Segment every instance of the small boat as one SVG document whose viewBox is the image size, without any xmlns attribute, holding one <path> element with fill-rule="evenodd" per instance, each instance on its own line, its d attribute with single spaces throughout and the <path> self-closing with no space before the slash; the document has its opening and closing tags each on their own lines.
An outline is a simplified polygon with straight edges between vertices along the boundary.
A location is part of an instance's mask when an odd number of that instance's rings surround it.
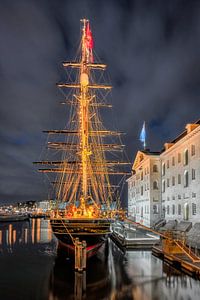
<svg viewBox="0 0 200 300">
<path fill-rule="evenodd" d="M 9 222 L 24 221 L 29 219 L 29 218 L 28 214 L 22 213 L 1 213 L 0 216 L 0 222 Z"/>
</svg>

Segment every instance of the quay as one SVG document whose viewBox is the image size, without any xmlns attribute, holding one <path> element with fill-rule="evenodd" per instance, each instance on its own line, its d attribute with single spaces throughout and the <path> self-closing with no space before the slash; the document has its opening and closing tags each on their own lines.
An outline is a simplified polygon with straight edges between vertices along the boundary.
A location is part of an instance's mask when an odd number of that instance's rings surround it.
<svg viewBox="0 0 200 300">
<path fill-rule="evenodd" d="M 150 233 L 150 232 L 142 228 L 133 225 L 128 222 L 126 222 L 123 224 L 119 222 L 112 224 L 112 230 L 111 239 L 121 248 L 123 248 L 127 250 L 136 249 L 151 249 L 153 245 L 157 244 L 160 242 L 160 238 L 158 235 Z"/>
<path fill-rule="evenodd" d="M 126 250 L 133 249 L 151 249 L 153 255 L 161 259 L 166 263 L 183 272 L 187 274 L 200 280 L 200 256 L 198 256 L 197 249 L 194 251 L 186 245 L 185 239 L 178 239 L 177 232 L 169 231 L 164 232 L 160 232 L 130 220 L 126 219 L 123 223 L 118 222 L 112 225 L 112 231 L 111 239 L 116 243 L 118 247 Z"/>
</svg>

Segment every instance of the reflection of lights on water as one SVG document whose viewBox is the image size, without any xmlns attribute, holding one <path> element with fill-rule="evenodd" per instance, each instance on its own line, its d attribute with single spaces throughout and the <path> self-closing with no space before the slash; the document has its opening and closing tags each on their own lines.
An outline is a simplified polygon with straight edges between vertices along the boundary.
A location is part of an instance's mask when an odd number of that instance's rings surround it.
<svg viewBox="0 0 200 300">
<path fill-rule="evenodd" d="M 36 234 L 37 238 L 37 242 L 40 242 L 41 236 L 41 219 L 38 218 L 36 222 L 37 233 Z"/>
<path fill-rule="evenodd" d="M 8 243 L 11 247 L 12 243 L 12 224 L 9 224 L 8 235 Z"/>
<path fill-rule="evenodd" d="M 31 234 L 32 242 L 34 245 L 35 239 L 34 240 L 35 231 L 35 219 L 32 219 L 32 229 Z"/>
<path fill-rule="evenodd" d="M 28 241 L 28 230 L 29 229 L 25 228 L 25 238 L 24 241 L 26 245 Z"/>
<path fill-rule="evenodd" d="M 38 218 L 39 219 L 32 219 L 31 221 L 31 225 L 29 228 L 29 223 L 25 223 L 21 222 L 22 226 L 20 230 L 17 229 L 19 224 L 20 223 L 12 223 L 8 224 L 5 228 L 0 230 L 0 245 L 6 245 L 10 247 L 11 246 L 17 244 L 24 244 L 29 245 L 27 244 L 46 243 L 51 242 L 53 236 L 51 228 L 50 222 L 48 222 Z"/>
<path fill-rule="evenodd" d="M 16 242 L 16 230 L 13 230 L 13 244 L 17 243 Z"/>
</svg>

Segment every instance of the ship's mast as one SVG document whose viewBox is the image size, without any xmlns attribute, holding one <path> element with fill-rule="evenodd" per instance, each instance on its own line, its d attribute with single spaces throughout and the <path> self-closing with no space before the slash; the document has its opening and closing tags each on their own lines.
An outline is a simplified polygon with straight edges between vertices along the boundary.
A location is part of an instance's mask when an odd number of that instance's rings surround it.
<svg viewBox="0 0 200 300">
<path fill-rule="evenodd" d="M 86 41 L 87 36 L 86 35 L 86 28 L 88 21 L 89 20 L 83 19 L 82 22 L 83 22 L 82 35 L 82 50 L 81 57 L 80 80 L 80 86 L 81 84 L 79 101 L 80 103 L 80 140 L 81 156 L 82 178 L 82 195 L 80 201 L 80 205 L 84 207 L 87 201 L 88 195 L 88 172 L 87 174 L 88 166 L 88 157 L 90 153 L 88 146 L 88 124 L 89 118 L 88 111 L 89 97 L 88 93 L 89 75 L 87 64 Z"/>
</svg>

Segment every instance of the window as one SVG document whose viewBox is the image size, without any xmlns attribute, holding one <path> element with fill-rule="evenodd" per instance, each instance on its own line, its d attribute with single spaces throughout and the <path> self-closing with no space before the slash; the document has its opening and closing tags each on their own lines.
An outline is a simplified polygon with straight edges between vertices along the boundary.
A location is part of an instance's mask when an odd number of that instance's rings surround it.
<svg viewBox="0 0 200 300">
<path fill-rule="evenodd" d="M 196 204 L 194 203 L 192 203 L 192 214 L 195 215 L 196 215 Z"/>
<path fill-rule="evenodd" d="M 195 145 L 191 145 L 191 156 L 194 156 L 195 154 Z"/>
<path fill-rule="evenodd" d="M 192 180 L 195 180 L 195 169 L 192 169 Z"/>
<path fill-rule="evenodd" d="M 167 209 L 167 213 L 169 216 L 170 210 L 170 208 L 168 204 Z"/>
<path fill-rule="evenodd" d="M 175 157 L 172 157 L 172 166 L 175 166 Z"/>
<path fill-rule="evenodd" d="M 153 196 L 153 202 L 158 202 L 159 200 L 154 198 Z"/>
<path fill-rule="evenodd" d="M 175 212 L 175 205 L 173 203 L 172 208 L 172 213 L 174 216 Z"/>
<path fill-rule="evenodd" d="M 195 198 L 196 197 L 196 193 L 192 192 L 192 198 Z"/>
<path fill-rule="evenodd" d="M 181 174 L 178 174 L 178 184 L 181 184 Z"/>
<path fill-rule="evenodd" d="M 188 187 L 189 184 L 188 171 L 185 171 L 184 174 L 184 187 Z"/>
<path fill-rule="evenodd" d="M 175 177 L 173 175 L 172 180 L 172 184 L 174 187 L 175 183 Z"/>
<path fill-rule="evenodd" d="M 158 205 L 153 205 L 153 214 L 158 214 Z"/>
<path fill-rule="evenodd" d="M 167 168 L 169 168 L 169 160 L 167 160 Z"/>
<path fill-rule="evenodd" d="M 178 204 L 178 215 L 181 215 L 181 204 Z"/>
<path fill-rule="evenodd" d="M 162 174 L 164 177 L 165 173 L 165 163 L 163 163 L 162 166 Z"/>
<path fill-rule="evenodd" d="M 141 195 L 143 195 L 143 186 L 141 186 Z"/>
<path fill-rule="evenodd" d="M 162 191 L 164 194 L 165 190 L 165 180 L 163 180 L 162 183 Z"/>
<path fill-rule="evenodd" d="M 141 180 L 143 180 L 143 172 L 141 172 Z"/>
<path fill-rule="evenodd" d="M 169 199 L 171 198 L 167 197 L 167 201 L 171 200 Z"/>
<path fill-rule="evenodd" d="M 178 198 L 179 199 L 181 199 L 181 195 L 179 193 Z"/>
<path fill-rule="evenodd" d="M 172 200 L 175 200 L 175 196 L 172 196 Z"/>
<path fill-rule="evenodd" d="M 187 148 L 184 152 L 184 165 L 188 165 L 188 150 Z"/>
<path fill-rule="evenodd" d="M 153 183 L 153 189 L 156 190 L 158 189 L 158 183 L 159 182 L 155 181 Z"/>
<path fill-rule="evenodd" d="M 182 162 L 181 161 L 181 153 L 178 153 L 178 163 Z"/>
<path fill-rule="evenodd" d="M 167 187 L 169 187 L 170 186 L 169 179 L 168 177 L 167 179 Z"/>
<path fill-rule="evenodd" d="M 143 217 L 143 205 L 141 208 L 141 217 Z"/>
<path fill-rule="evenodd" d="M 153 172 L 158 172 L 158 166 L 157 165 L 153 165 Z"/>
</svg>

